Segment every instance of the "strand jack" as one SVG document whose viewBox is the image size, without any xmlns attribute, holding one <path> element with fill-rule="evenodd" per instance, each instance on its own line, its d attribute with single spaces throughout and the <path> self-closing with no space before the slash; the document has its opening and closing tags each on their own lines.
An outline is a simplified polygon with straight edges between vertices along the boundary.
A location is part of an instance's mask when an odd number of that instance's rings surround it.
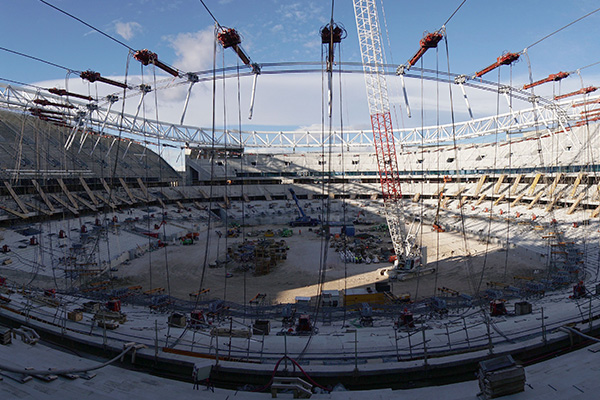
<svg viewBox="0 0 600 400">
<path fill-rule="evenodd" d="M 325 25 L 320 29 L 320 33 L 322 44 L 327 50 L 326 67 L 326 71 L 328 75 L 328 117 L 332 117 L 332 97 L 333 95 L 332 78 L 335 50 L 335 46 L 340 43 L 347 35 L 347 33 L 343 26 L 335 23 L 332 18 L 329 24 Z"/>
<path fill-rule="evenodd" d="M 576 91 L 561 95 L 555 96 L 554 95 L 554 100 L 559 100 L 568 97 L 583 94 L 588 94 L 597 90 L 598 88 L 593 86 L 589 86 Z"/>
<path fill-rule="evenodd" d="M 45 99 L 35 99 L 32 101 L 36 104 L 44 106 L 63 107 L 61 108 L 74 109 L 75 107 L 74 105 L 68 104 L 57 103 L 51 102 Z"/>
<path fill-rule="evenodd" d="M 475 73 L 474 77 L 478 78 L 502 65 L 509 65 L 518 60 L 521 54 L 517 53 L 512 53 L 508 52 L 497 58 L 496 62 L 476 73 Z"/>
<path fill-rule="evenodd" d="M 65 89 L 51 88 L 46 90 L 51 93 L 60 96 L 69 96 L 74 97 L 85 100 L 92 101 L 94 100 L 91 96 L 87 96 L 74 93 L 66 91 Z"/>
<path fill-rule="evenodd" d="M 430 33 L 426 33 L 420 41 L 420 49 L 416 53 L 407 63 L 407 70 L 414 66 L 418 61 L 425 53 L 428 49 L 433 48 L 437 48 L 438 43 L 441 41 L 444 36 L 445 30 L 444 26 L 441 29 L 435 32 Z"/>
<path fill-rule="evenodd" d="M 258 75 L 260 75 L 261 71 L 260 65 L 252 62 L 250 58 L 241 46 L 241 37 L 235 29 L 219 26 L 217 33 L 217 39 L 224 49 L 231 48 L 234 50 L 242 62 L 247 66 L 251 67 L 252 71 L 254 75 L 250 106 L 248 119 L 252 119 L 257 80 Z"/>
<path fill-rule="evenodd" d="M 428 49 L 433 48 L 437 48 L 437 46 L 444 36 L 445 32 L 445 28 L 443 26 L 440 30 L 430 33 L 426 33 L 419 43 L 420 47 L 413 57 L 407 61 L 406 65 L 403 64 L 398 67 L 396 71 L 396 75 L 400 76 L 404 100 L 408 118 L 411 118 L 411 111 L 406 90 L 406 86 L 404 78 L 405 73 L 418 62 Z"/>
<path fill-rule="evenodd" d="M 175 77 L 179 77 L 179 71 L 176 69 L 167 65 L 159 60 L 157 54 L 152 52 L 147 49 L 136 51 L 133 56 L 136 60 L 140 62 L 145 66 L 152 64 L 161 69 L 167 73 Z"/>
<path fill-rule="evenodd" d="M 124 89 L 128 89 L 128 86 L 124 83 L 103 77 L 102 77 L 100 73 L 89 70 L 80 73 L 80 78 L 87 80 L 92 83 L 97 82 L 101 82 L 115 86 Z"/>
<path fill-rule="evenodd" d="M 531 88 L 542 84 L 545 83 L 553 81 L 559 81 L 569 76 L 571 74 L 567 72 L 560 72 L 555 74 L 551 74 L 546 78 L 537 81 L 529 84 L 525 84 L 523 87 L 524 91 Z"/>
</svg>

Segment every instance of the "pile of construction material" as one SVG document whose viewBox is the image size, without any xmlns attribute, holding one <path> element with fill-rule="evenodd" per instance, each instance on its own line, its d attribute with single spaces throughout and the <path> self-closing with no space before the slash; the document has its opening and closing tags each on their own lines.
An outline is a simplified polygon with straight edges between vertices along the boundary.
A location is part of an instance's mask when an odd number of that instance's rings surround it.
<svg viewBox="0 0 600 400">
<path fill-rule="evenodd" d="M 251 241 L 247 240 L 233 248 L 228 249 L 228 255 L 244 269 L 254 268 L 254 275 L 262 275 L 267 274 L 280 262 L 287 259 L 287 253 L 288 247 L 285 240 L 263 239 Z"/>
<path fill-rule="evenodd" d="M 517 365 L 510 355 L 506 355 L 488 360 L 479 363 L 479 385 L 483 398 L 490 399 L 517 393 L 524 391 L 525 381 L 524 367 Z"/>
<path fill-rule="evenodd" d="M 343 263 L 364 263 L 369 264 L 387 261 L 391 253 L 386 247 L 382 247 L 382 239 L 377 236 L 366 234 L 360 234 L 353 237 L 344 236 L 338 237 L 336 236 L 332 237 L 330 247 L 334 248 Z"/>
<path fill-rule="evenodd" d="M 0 326 L 0 344 L 3 345 L 7 345 L 11 344 L 11 335 L 12 331 L 9 327 Z"/>
<path fill-rule="evenodd" d="M 277 264 L 279 262 L 287 259 L 287 250 L 288 248 L 285 240 L 276 241 L 271 239 L 272 240 L 265 240 L 258 242 L 254 249 L 254 275 L 261 275 L 268 274 Z"/>
</svg>

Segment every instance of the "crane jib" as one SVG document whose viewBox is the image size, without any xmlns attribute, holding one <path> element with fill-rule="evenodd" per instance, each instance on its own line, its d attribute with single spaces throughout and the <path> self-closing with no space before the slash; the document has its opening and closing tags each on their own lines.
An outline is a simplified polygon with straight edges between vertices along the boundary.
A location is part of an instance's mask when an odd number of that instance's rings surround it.
<svg viewBox="0 0 600 400">
<path fill-rule="evenodd" d="M 395 276 L 403 271 L 419 268 L 422 263 L 421 252 L 416 243 L 416 235 L 407 232 L 402 216 L 400 180 L 392 126 L 386 80 L 382 70 L 383 60 L 383 49 L 375 0 L 353 0 L 365 81 L 373 134 L 373 142 L 376 152 L 379 175 L 384 202 L 386 219 L 395 253 L 397 257 L 396 265 L 389 277 Z"/>
</svg>

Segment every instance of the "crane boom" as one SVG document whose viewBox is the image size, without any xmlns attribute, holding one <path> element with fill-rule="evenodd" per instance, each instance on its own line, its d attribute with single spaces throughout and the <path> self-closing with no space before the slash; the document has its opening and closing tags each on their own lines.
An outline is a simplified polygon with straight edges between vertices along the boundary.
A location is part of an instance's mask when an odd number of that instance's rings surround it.
<svg viewBox="0 0 600 400">
<path fill-rule="evenodd" d="M 306 215 L 302 208 L 296 195 L 294 190 L 291 188 L 288 189 L 291 194 L 293 199 L 295 202 L 299 211 L 299 213 L 302 218 L 306 218 Z"/>
<path fill-rule="evenodd" d="M 390 107 L 384 68 L 381 37 L 375 0 L 353 0 L 366 87 L 368 104 L 374 138 L 374 143 L 387 223 L 392 241 L 397 257 L 397 267 L 401 269 L 410 269 L 420 266 L 421 262 L 420 251 L 414 242 L 414 237 L 407 235 L 400 210 L 401 192 L 397 159 L 390 111 Z"/>
</svg>

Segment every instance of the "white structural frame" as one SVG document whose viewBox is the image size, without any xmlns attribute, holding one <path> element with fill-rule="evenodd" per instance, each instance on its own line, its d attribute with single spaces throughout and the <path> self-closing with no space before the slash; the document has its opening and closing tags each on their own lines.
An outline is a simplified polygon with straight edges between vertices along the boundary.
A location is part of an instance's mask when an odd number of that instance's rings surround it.
<svg viewBox="0 0 600 400">
<path fill-rule="evenodd" d="M 375 0 L 353 0 L 354 9 L 363 66 L 369 112 L 371 119 L 374 144 L 376 152 L 379 174 L 383 195 L 386 220 L 397 259 L 396 266 L 406 269 L 411 269 L 422 266 L 421 251 L 415 243 L 415 236 L 407 234 L 403 220 L 404 214 L 401 210 L 401 200 L 402 196 L 400 182 L 397 176 L 399 172 L 390 112 L 390 108 L 384 64 L 383 49 Z"/>
<path fill-rule="evenodd" d="M 25 112 L 35 106 L 33 99 L 43 99 L 55 103 L 71 104 L 77 108 L 70 110 L 65 110 L 50 106 L 49 109 L 64 111 L 65 123 L 74 126 L 84 112 L 88 120 L 88 126 L 105 126 L 103 134 L 116 135 L 120 132 L 127 137 L 147 141 L 166 141 L 186 147 L 211 146 L 213 142 L 212 128 L 207 128 L 150 120 L 117 111 L 118 107 L 113 107 L 84 101 L 74 98 L 65 98 L 51 94 L 46 91 L 11 85 L 0 84 L 0 107 Z M 482 118 L 435 126 L 417 128 L 395 129 L 394 136 L 396 143 L 403 146 L 415 146 L 465 140 L 500 133 L 523 133 L 537 129 L 554 129 L 568 126 L 570 122 L 582 121 L 581 107 L 572 107 L 576 100 L 566 99 L 560 102 L 553 102 L 546 99 L 532 97 L 533 105 L 529 108 Z M 360 130 L 348 130 L 323 134 L 319 131 L 259 131 L 215 129 L 214 142 L 215 147 L 289 149 L 301 149 L 320 148 L 324 143 L 356 149 L 373 147 L 372 132 Z M 478 81 L 465 83 L 465 87 L 473 87 L 486 90 L 498 90 L 496 84 Z M 600 95 L 583 97 L 589 102 L 600 100 Z M 526 93 L 513 88 L 511 93 L 523 97 Z M 440 78 L 439 81 L 447 82 L 448 78 Z M 89 104 L 98 105 L 92 109 Z M 575 99 L 581 100 L 580 96 Z"/>
</svg>

